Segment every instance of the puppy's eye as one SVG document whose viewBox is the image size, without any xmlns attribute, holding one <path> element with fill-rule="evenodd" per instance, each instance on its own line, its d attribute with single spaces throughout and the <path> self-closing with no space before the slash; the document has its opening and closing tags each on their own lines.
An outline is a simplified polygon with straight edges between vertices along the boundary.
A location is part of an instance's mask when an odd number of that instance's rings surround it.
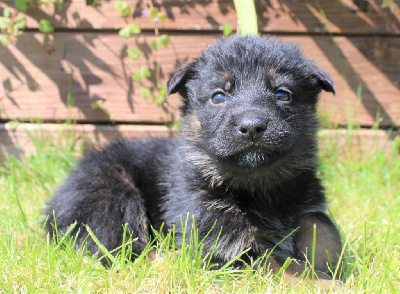
<svg viewBox="0 0 400 294">
<path fill-rule="evenodd" d="M 212 103 L 215 104 L 220 104 L 226 102 L 227 97 L 226 96 L 224 93 L 218 92 L 214 94 L 213 94 L 211 98 Z"/>
<path fill-rule="evenodd" d="M 289 91 L 279 90 L 280 91 L 276 92 L 275 96 L 276 100 L 284 102 L 290 102 L 292 98 L 291 93 Z"/>
</svg>

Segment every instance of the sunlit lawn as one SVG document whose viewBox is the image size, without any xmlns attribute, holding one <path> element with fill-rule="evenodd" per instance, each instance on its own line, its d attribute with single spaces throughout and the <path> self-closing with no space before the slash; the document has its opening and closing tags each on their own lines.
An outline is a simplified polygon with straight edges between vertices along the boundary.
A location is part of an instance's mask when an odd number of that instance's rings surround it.
<svg viewBox="0 0 400 294">
<path fill-rule="evenodd" d="M 190 292 L 235 293 L 317 292 L 321 290 L 310 285 L 289 286 L 286 282 L 267 274 L 237 273 L 232 268 L 216 271 L 206 271 L 199 256 L 181 247 L 177 256 L 169 246 L 173 243 L 167 239 L 156 248 L 159 254 L 154 261 L 150 261 L 143 255 L 135 262 L 126 262 L 119 255 L 110 269 L 101 266 L 96 257 L 91 257 L 74 248 L 72 241 L 64 242 L 61 246 L 50 242 L 44 233 L 41 213 L 46 201 L 77 160 L 78 155 L 74 150 L 74 141 L 62 147 L 54 145 L 45 140 L 38 140 L 36 155 L 20 159 L 12 158 L 0 166 L 0 289 L 6 293 L 35 292 L 43 293 L 62 292 L 84 293 L 88 292 L 111 293 L 128 292 L 167 293 Z M 321 150 L 321 162 L 320 175 L 326 187 L 331 212 L 341 229 L 347 249 L 344 253 L 345 266 L 342 273 L 343 284 L 341 292 L 396 293 L 400 287 L 400 155 L 395 152 L 354 153 L 352 149 L 338 154 L 333 144 Z"/>
</svg>

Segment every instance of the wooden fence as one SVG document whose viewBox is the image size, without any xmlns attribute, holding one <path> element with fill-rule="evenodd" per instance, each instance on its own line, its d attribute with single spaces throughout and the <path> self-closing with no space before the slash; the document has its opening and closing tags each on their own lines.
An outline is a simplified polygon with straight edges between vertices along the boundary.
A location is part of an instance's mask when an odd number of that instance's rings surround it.
<svg viewBox="0 0 400 294">
<path fill-rule="evenodd" d="M 118 30 L 130 22 L 136 22 L 142 29 L 142 33 L 132 46 L 154 39 L 154 24 L 141 12 L 145 7 L 143 1 L 127 0 L 133 13 L 125 19 L 117 15 L 114 1 L 97 1 L 97 6 L 89 5 L 87 0 L 64 0 L 61 10 L 42 5 L 29 8 L 26 14 L 27 28 L 16 44 L 0 48 L 0 141 L 0 156 L 17 155 L 33 150 L 27 131 L 39 128 L 29 122 L 40 121 L 46 123 L 39 127 L 50 134 L 57 134 L 62 127 L 60 123 L 73 118 L 78 122 L 76 127 L 81 135 L 96 143 L 101 143 L 115 136 L 128 136 L 169 135 L 170 131 L 163 124 L 171 120 L 171 115 L 162 108 L 140 97 L 140 86 L 133 78 L 133 72 L 145 64 L 152 64 L 152 58 L 132 62 L 126 53 L 127 41 L 118 35 Z M 400 119 L 400 0 L 394 0 L 390 7 L 382 8 L 383 0 L 256 0 L 259 28 L 262 33 L 274 35 L 279 39 L 297 42 L 305 54 L 333 76 L 337 94 L 322 93 L 320 106 L 322 117 L 334 126 L 343 126 L 349 123 L 368 128 L 378 125 L 386 129 L 399 129 Z M 229 23 L 236 28 L 236 16 L 232 0 L 165 0 L 153 2 L 155 7 L 166 13 L 168 19 L 160 25 L 160 32 L 170 35 L 170 47 L 159 51 L 158 56 L 164 84 L 178 65 L 191 60 L 220 36 L 223 25 Z M 55 29 L 54 33 L 45 35 L 38 32 L 39 19 L 49 19 Z M 170 112 L 175 112 L 181 101 L 176 94 L 168 98 Z M 91 108 L 92 102 L 103 100 L 101 108 Z M 8 5 L 10 1 L 0 1 L 0 11 Z M 24 123 L 9 123 L 13 119 Z"/>
</svg>

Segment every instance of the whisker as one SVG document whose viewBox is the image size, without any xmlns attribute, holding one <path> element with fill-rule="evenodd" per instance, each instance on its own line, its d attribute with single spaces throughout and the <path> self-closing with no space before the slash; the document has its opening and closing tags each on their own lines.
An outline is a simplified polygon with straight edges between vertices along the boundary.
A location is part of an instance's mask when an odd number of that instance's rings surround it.
<svg viewBox="0 0 400 294">
<path fill-rule="evenodd" d="M 294 117 L 299 115 L 301 114 L 296 114 L 292 115 L 288 117 L 287 118 L 282 120 L 275 123 L 274 124 L 273 126 L 276 126 Z"/>
</svg>

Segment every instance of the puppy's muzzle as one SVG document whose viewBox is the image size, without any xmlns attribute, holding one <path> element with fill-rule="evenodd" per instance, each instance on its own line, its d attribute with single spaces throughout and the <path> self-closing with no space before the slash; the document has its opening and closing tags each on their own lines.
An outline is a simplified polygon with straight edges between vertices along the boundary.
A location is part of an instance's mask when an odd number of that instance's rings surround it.
<svg viewBox="0 0 400 294">
<path fill-rule="evenodd" d="M 260 116 L 259 116 L 252 114 L 246 114 L 239 118 L 237 124 L 237 133 L 240 138 L 248 140 L 253 141 L 253 142 L 261 138 L 267 128 L 267 123 L 265 119 Z"/>
</svg>

